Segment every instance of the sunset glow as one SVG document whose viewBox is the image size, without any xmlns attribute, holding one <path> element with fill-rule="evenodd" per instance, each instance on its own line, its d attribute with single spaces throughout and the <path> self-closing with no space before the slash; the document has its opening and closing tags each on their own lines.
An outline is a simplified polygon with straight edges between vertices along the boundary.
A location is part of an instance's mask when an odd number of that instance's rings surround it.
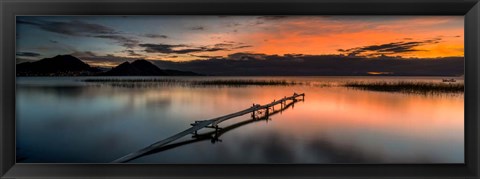
<svg viewBox="0 0 480 179">
<path fill-rule="evenodd" d="M 17 58 L 21 61 L 35 60 L 60 54 L 73 54 L 92 65 L 109 67 L 117 65 L 123 61 L 131 59 L 164 60 L 175 62 L 197 60 L 207 60 L 213 58 L 227 58 L 232 54 L 240 53 L 274 55 L 282 56 L 291 54 L 312 55 L 336 55 L 370 57 L 388 56 L 406 58 L 417 58 L 462 57 L 464 52 L 463 16 L 457 16 L 156 16 L 112 16 L 108 17 L 88 16 L 44 16 L 42 17 L 17 17 Z"/>
</svg>

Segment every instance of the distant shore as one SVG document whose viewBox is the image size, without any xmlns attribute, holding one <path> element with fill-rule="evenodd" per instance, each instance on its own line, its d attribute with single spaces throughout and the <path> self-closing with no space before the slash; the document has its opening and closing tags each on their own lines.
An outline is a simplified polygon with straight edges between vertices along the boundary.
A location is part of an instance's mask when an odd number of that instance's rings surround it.
<svg viewBox="0 0 480 179">
<path fill-rule="evenodd" d="M 269 80 L 257 79 L 210 79 L 198 80 L 176 79 L 167 79 L 147 78 L 143 79 L 139 78 L 128 79 L 122 78 L 94 78 L 90 79 L 83 79 L 82 82 L 99 83 L 103 83 L 115 86 L 124 87 L 149 87 L 167 85 L 196 86 L 216 86 L 235 87 L 258 86 L 284 86 L 307 85 L 312 85 L 311 83 L 306 81 L 284 80 L 279 80 L 273 79 Z M 362 81 L 358 82 L 346 82 L 341 84 L 333 85 L 328 83 L 319 85 L 317 84 L 314 86 L 325 87 L 343 87 L 362 90 L 389 92 L 416 93 L 422 94 L 431 93 L 464 93 L 464 84 L 459 82 L 450 83 L 438 82 L 411 82 L 407 81 L 389 82 L 373 81 L 375 82 Z"/>
</svg>

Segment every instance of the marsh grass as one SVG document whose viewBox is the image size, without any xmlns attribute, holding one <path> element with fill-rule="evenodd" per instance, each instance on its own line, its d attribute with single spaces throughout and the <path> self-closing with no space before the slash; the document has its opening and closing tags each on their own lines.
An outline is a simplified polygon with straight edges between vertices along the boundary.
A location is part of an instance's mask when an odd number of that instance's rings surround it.
<svg viewBox="0 0 480 179">
<path fill-rule="evenodd" d="M 240 79 L 228 80 L 191 80 L 169 79 L 110 79 L 86 79 L 82 82 L 98 83 L 102 83 L 117 87 L 145 87 L 168 86 L 174 85 L 178 86 L 199 87 L 213 86 L 222 87 L 235 87 L 258 86 L 283 86 L 302 85 L 307 83 L 282 80 L 244 80 Z"/>
<path fill-rule="evenodd" d="M 464 92 L 464 83 L 444 83 L 422 82 L 408 82 L 404 81 L 396 82 L 368 82 L 362 81 L 341 83 L 337 85 L 322 82 L 317 84 L 316 83 L 282 80 L 271 80 L 235 79 L 197 79 L 193 80 L 177 79 L 142 78 L 124 79 L 126 78 L 100 78 L 98 79 L 84 79 L 83 82 L 87 82 L 97 84 L 107 85 L 115 87 L 138 88 L 150 88 L 166 86 L 195 87 L 237 87 L 260 86 L 285 86 L 304 85 L 318 87 L 345 87 L 355 89 L 386 92 L 395 92 L 423 94 L 462 93 Z"/>
<path fill-rule="evenodd" d="M 302 83 L 292 81 L 280 80 L 206 80 L 204 81 L 192 81 L 192 84 L 196 85 L 205 86 L 211 86 L 209 85 L 220 86 L 224 85 L 227 86 L 286 86 L 299 85 Z"/>
<path fill-rule="evenodd" d="M 348 82 L 344 84 L 345 87 L 350 88 L 375 91 L 390 92 L 416 93 L 422 94 L 443 93 L 464 93 L 464 83 L 439 83 L 417 82 Z"/>
</svg>

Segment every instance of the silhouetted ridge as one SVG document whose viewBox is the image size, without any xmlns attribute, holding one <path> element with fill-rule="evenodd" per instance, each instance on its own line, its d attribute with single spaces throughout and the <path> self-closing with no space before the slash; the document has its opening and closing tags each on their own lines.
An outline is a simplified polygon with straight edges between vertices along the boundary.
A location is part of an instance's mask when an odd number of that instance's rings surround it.
<svg viewBox="0 0 480 179">
<path fill-rule="evenodd" d="M 91 73 L 98 71 L 96 69 L 91 67 L 87 64 L 83 62 L 79 59 L 73 56 L 69 55 L 58 55 L 51 58 L 45 58 L 38 61 L 32 62 L 28 62 L 22 63 L 17 65 L 16 71 L 18 76 L 73 76 Z"/>
<path fill-rule="evenodd" d="M 152 63 L 146 60 L 137 60 L 131 63 L 129 62 L 125 62 L 100 75 L 105 76 L 200 76 L 200 74 L 188 71 L 168 70 L 163 70 L 158 67 Z"/>
<path fill-rule="evenodd" d="M 123 63 L 102 74 L 102 75 L 109 76 L 164 76 L 168 75 L 168 74 L 153 64 L 145 60 L 137 60 L 131 63 L 127 62 Z"/>
</svg>

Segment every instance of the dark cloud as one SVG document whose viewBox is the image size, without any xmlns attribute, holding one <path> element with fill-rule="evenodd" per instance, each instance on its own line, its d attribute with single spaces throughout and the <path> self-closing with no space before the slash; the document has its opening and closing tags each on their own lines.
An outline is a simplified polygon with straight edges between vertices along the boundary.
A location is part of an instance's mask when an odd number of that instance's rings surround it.
<svg viewBox="0 0 480 179">
<path fill-rule="evenodd" d="M 238 44 L 234 42 L 228 42 L 224 43 L 220 43 L 212 45 L 215 47 L 221 48 L 238 49 L 252 47 L 251 45 L 240 45 L 243 43 L 238 43 Z"/>
<path fill-rule="evenodd" d="M 201 58 L 206 59 L 215 59 L 224 58 L 222 56 L 218 56 L 206 55 L 195 55 L 191 54 L 190 56 Z"/>
<path fill-rule="evenodd" d="M 136 45 L 140 42 L 136 40 L 131 38 L 120 35 L 110 34 L 112 35 L 98 35 L 92 36 L 98 38 L 110 39 L 115 41 L 120 44 L 120 45 L 128 48 L 132 48 L 136 46 Z"/>
<path fill-rule="evenodd" d="M 49 42 L 57 44 L 55 43 L 58 43 L 58 41 L 54 40 L 49 40 Z"/>
<path fill-rule="evenodd" d="M 26 24 L 35 26 L 46 31 L 62 34 L 74 36 L 84 36 L 90 34 L 113 34 L 118 33 L 114 29 L 104 26 L 96 24 L 88 23 L 76 20 L 74 20 L 67 22 L 50 21 L 35 19 L 26 20 L 24 19 L 17 20 L 17 24 Z"/>
<path fill-rule="evenodd" d="M 308 76 L 326 75 L 341 76 L 368 75 L 368 73 L 377 71 L 390 72 L 394 75 L 403 76 L 458 76 L 464 74 L 464 57 L 428 58 L 421 59 L 417 58 L 411 58 L 407 59 L 399 57 L 350 57 L 342 55 L 311 55 L 291 54 L 282 56 L 276 55 L 257 54 L 247 53 L 237 53 L 221 58 L 214 58 L 190 61 L 186 62 L 154 61 L 158 66 L 164 68 L 192 71 L 203 74 L 210 75 L 240 76 L 244 75 L 251 76 L 279 76 L 283 75 Z"/>
<path fill-rule="evenodd" d="M 341 55 L 315 55 L 287 54 L 282 56 L 274 55 L 247 53 L 236 53 L 225 57 L 202 55 L 188 54 L 202 59 L 190 61 L 177 62 L 162 60 L 156 60 L 152 62 L 161 68 L 182 70 L 183 71 L 191 71 L 202 74 L 209 75 L 236 76 L 299 76 L 320 76 L 324 75 L 335 76 L 348 76 L 369 75 L 369 72 L 389 72 L 390 75 L 403 76 L 459 76 L 464 74 L 464 57 L 426 58 L 409 58 L 407 59 L 399 57 L 352 57 Z M 102 64 L 117 65 L 126 61 L 133 61 L 138 59 L 138 57 L 123 57 L 112 55 L 98 56 L 91 52 L 87 51 L 85 52 L 76 52 L 71 55 L 77 56 L 85 62 L 93 66 L 101 66 Z M 165 57 L 172 58 L 178 57 L 174 54 L 170 54 Z"/>
<path fill-rule="evenodd" d="M 98 56 L 94 53 L 90 51 L 74 51 L 74 52 L 69 55 L 71 55 L 77 57 L 94 57 Z"/>
<path fill-rule="evenodd" d="M 32 25 L 46 31 L 52 32 L 60 34 L 72 36 L 87 37 L 91 37 L 107 39 L 114 40 L 122 46 L 129 48 L 133 48 L 139 42 L 133 38 L 122 35 L 118 32 L 112 28 L 105 26 L 97 24 L 89 23 L 77 20 L 67 21 L 68 22 L 58 21 L 51 21 L 43 20 L 35 18 L 30 18 L 18 18 L 17 21 L 18 24 L 23 24 Z"/>
<path fill-rule="evenodd" d="M 191 27 L 190 30 L 205 30 L 205 27 L 201 26 L 194 26 L 196 27 Z"/>
<path fill-rule="evenodd" d="M 219 44 L 214 44 L 215 47 L 231 47 L 235 45 L 232 43 L 217 43 Z"/>
<path fill-rule="evenodd" d="M 249 60 L 265 60 L 267 56 L 268 55 L 257 53 L 244 53 L 240 52 L 242 53 L 236 53 L 228 55 L 228 59 L 231 60 L 240 60 L 244 61 Z"/>
<path fill-rule="evenodd" d="M 161 38 L 165 39 L 169 37 L 165 35 L 155 34 L 146 34 L 142 35 L 142 36 L 150 38 Z"/>
<path fill-rule="evenodd" d="M 254 47 L 250 45 L 241 45 L 243 46 L 237 46 L 232 48 L 235 49 L 239 49 L 243 48 Z"/>
<path fill-rule="evenodd" d="M 37 57 L 41 55 L 41 54 L 33 52 L 18 52 L 17 51 L 16 56 L 23 57 Z"/>
<path fill-rule="evenodd" d="M 146 43 L 148 44 L 139 44 L 140 47 L 144 47 L 145 48 L 145 52 L 150 53 L 175 53 L 175 52 L 174 48 L 183 47 L 187 47 L 184 45 L 178 45 L 160 44 L 152 44 Z"/>
<path fill-rule="evenodd" d="M 133 50 L 125 50 L 122 52 L 126 52 L 129 56 L 144 56 L 142 55 L 137 53 Z"/>
<path fill-rule="evenodd" d="M 148 44 L 139 44 L 140 47 L 144 47 L 145 48 L 145 52 L 150 53 L 154 53 L 175 54 L 186 54 L 191 53 L 206 52 L 223 51 L 227 50 L 228 51 L 229 49 L 225 47 L 219 47 L 215 46 L 211 47 L 207 46 L 194 46 L 179 44 L 180 45 L 160 44 L 150 44 L 146 43 Z"/>
<path fill-rule="evenodd" d="M 361 55 L 361 54 L 366 52 L 370 53 L 375 56 L 393 54 L 403 53 L 407 52 L 420 51 L 416 49 L 413 48 L 420 46 L 428 44 L 433 44 L 441 42 L 441 38 L 436 38 L 434 39 L 426 40 L 422 41 L 400 42 L 394 42 L 385 44 L 377 45 L 373 45 L 367 46 L 348 49 L 338 49 L 339 52 L 347 53 L 348 56 L 356 56 Z"/>
</svg>

